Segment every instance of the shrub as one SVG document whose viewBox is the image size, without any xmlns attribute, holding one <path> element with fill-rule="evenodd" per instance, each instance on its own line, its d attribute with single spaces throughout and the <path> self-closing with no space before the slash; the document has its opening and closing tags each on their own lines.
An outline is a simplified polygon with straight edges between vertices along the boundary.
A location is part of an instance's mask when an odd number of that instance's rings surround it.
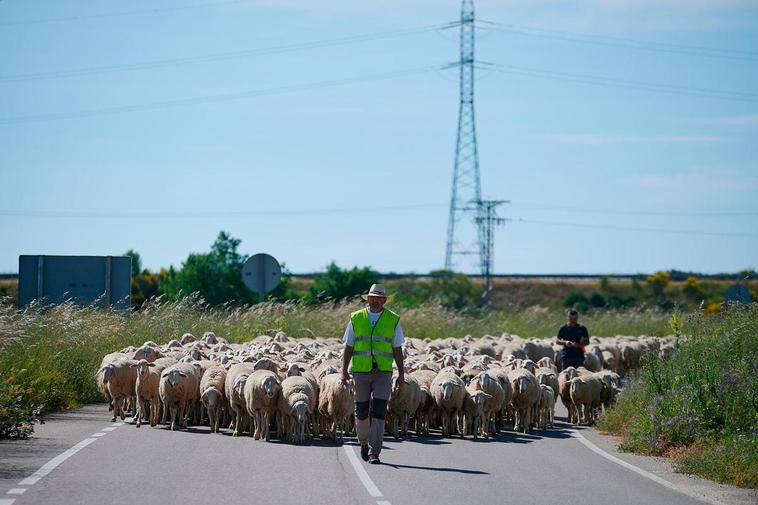
<svg viewBox="0 0 758 505">
<path fill-rule="evenodd" d="M 581 312 L 587 311 L 591 305 L 590 301 L 587 296 L 582 293 L 578 291 L 571 291 L 564 299 L 563 303 L 564 307 L 568 308 L 572 308 L 577 310 Z"/>
<path fill-rule="evenodd" d="M 33 426 L 42 410 L 41 406 L 34 403 L 29 390 L 16 383 L 16 376 L 0 373 L 0 439 L 7 438 L 27 438 L 33 431 Z"/>
<path fill-rule="evenodd" d="M 723 447 L 734 447 L 738 450 L 735 456 L 755 460 L 755 446 L 748 444 L 732 444 L 733 439 L 758 436 L 758 419 L 755 414 L 758 403 L 758 376 L 755 371 L 758 360 L 758 304 L 728 307 L 718 314 L 697 313 L 685 318 L 671 317 L 672 328 L 680 329 L 683 335 L 669 359 L 663 359 L 653 352 L 644 356 L 638 381 L 620 397 L 617 406 L 605 415 L 599 424 L 602 429 L 624 434 L 623 449 L 654 454 L 663 454 L 675 448 L 688 447 L 694 444 L 704 444 L 714 450 L 702 451 L 703 468 L 710 468 L 708 475 L 715 475 L 712 466 L 727 464 Z M 690 453 L 685 467 L 692 469 L 698 469 L 696 453 Z M 732 475 L 722 471 L 721 476 Z M 730 478 L 727 482 L 738 482 Z"/>
</svg>

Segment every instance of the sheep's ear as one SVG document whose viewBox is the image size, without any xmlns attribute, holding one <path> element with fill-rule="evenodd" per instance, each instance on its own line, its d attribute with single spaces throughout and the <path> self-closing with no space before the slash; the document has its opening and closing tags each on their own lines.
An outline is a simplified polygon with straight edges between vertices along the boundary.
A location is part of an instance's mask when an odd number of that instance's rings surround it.
<svg viewBox="0 0 758 505">
<path fill-rule="evenodd" d="M 485 393 L 484 392 L 484 397 L 487 398 L 492 398 L 492 395 Z"/>
<path fill-rule="evenodd" d="M 148 364 L 149 367 L 153 367 L 156 366 L 155 363 L 151 363 L 153 362 L 149 363 Z"/>
<path fill-rule="evenodd" d="M 300 366 L 298 367 L 301 372 L 303 372 L 307 370 L 304 367 Z"/>
<path fill-rule="evenodd" d="M 185 377 L 188 375 L 184 372 L 180 371 L 179 374 L 180 376 Z"/>
<path fill-rule="evenodd" d="M 135 368 L 139 365 L 134 364 L 130 364 L 129 367 L 131 368 Z"/>
</svg>

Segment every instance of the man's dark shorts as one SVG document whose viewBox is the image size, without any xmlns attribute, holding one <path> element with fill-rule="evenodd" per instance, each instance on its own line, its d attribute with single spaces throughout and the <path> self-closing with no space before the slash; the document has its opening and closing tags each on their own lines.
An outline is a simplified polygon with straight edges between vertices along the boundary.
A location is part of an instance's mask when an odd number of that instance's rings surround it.
<svg viewBox="0 0 758 505">
<path fill-rule="evenodd" d="M 572 356 L 566 357 L 568 356 L 561 356 L 561 369 L 565 369 L 569 367 L 574 367 L 576 368 L 584 365 L 584 356 L 578 357 Z"/>
</svg>

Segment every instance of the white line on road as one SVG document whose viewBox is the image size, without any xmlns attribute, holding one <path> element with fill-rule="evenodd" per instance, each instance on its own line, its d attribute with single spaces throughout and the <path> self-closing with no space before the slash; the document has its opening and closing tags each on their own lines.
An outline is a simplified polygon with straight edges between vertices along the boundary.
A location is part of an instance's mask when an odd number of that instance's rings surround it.
<svg viewBox="0 0 758 505">
<path fill-rule="evenodd" d="M 108 433 L 98 432 L 91 435 L 89 436 L 92 437 L 96 438 L 104 436 Z"/>
<path fill-rule="evenodd" d="M 12 505 L 15 501 L 15 499 L 0 499 L 0 505 Z"/>
<path fill-rule="evenodd" d="M 388 501 L 377 501 L 377 505 L 390 505 L 392 504 Z"/>
<path fill-rule="evenodd" d="M 112 426 L 110 427 L 104 428 L 100 431 L 107 432 L 113 431 L 118 428 L 117 427 L 117 426 Z"/>
<path fill-rule="evenodd" d="M 382 497 L 382 494 L 373 482 L 361 464 L 355 452 L 350 445 L 342 445 L 357 475 L 370 495 L 373 497 Z"/>
<path fill-rule="evenodd" d="M 75 454 L 83 448 L 97 440 L 94 438 L 87 438 L 77 444 L 49 461 L 46 463 L 29 477 L 22 480 L 18 485 L 33 485 L 67 459 Z M 4 504 L 0 500 L 0 505 L 10 505 L 8 504 Z"/>
<path fill-rule="evenodd" d="M 654 474 L 625 461 L 608 453 L 591 442 L 578 432 L 574 430 L 570 430 L 571 435 L 588 448 L 594 452 L 607 459 L 644 477 L 649 479 L 663 486 L 696 499 L 715 505 L 725 505 L 724 503 L 714 499 L 689 491 L 666 480 Z"/>
<path fill-rule="evenodd" d="M 12 488 L 6 493 L 9 494 L 15 494 L 19 495 L 24 493 L 26 490 L 26 488 Z"/>
</svg>

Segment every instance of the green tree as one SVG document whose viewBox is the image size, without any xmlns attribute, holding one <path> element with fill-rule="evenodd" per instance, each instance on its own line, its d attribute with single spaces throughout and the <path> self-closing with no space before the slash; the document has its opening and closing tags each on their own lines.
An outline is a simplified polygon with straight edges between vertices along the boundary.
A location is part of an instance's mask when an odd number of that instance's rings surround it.
<svg viewBox="0 0 758 505">
<path fill-rule="evenodd" d="M 131 272 L 132 276 L 138 275 L 142 270 L 142 262 L 140 254 L 132 249 L 130 249 L 124 253 L 124 256 L 129 256 L 131 259 Z"/>
<path fill-rule="evenodd" d="M 175 299 L 197 292 L 210 305 L 214 306 L 226 303 L 239 304 L 254 303 L 258 297 L 244 286 L 241 275 L 243 265 L 247 257 L 236 251 L 242 240 L 234 238 L 227 232 L 221 230 L 209 253 L 191 253 L 178 271 L 171 269 L 159 288 L 171 299 Z"/>
<path fill-rule="evenodd" d="M 349 270 L 340 268 L 332 261 L 326 268 L 325 272 L 316 277 L 307 297 L 308 301 L 320 301 L 330 299 L 337 300 L 358 295 L 367 291 L 371 284 L 378 282 L 379 278 L 379 273 L 368 267 L 359 268 L 355 267 Z"/>
</svg>

